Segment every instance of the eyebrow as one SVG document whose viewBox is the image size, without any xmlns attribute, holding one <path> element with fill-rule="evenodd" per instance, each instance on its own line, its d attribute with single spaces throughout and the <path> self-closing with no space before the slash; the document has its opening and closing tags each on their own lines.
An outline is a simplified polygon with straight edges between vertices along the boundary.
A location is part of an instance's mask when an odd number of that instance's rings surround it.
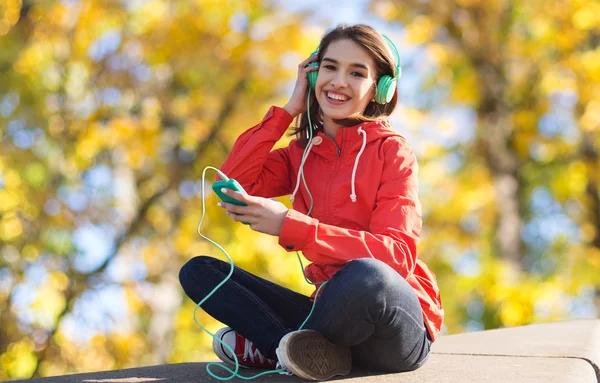
<svg viewBox="0 0 600 383">
<path fill-rule="evenodd" d="M 368 70 L 368 68 L 366 65 L 359 63 L 353 63 L 349 65 L 352 67 L 356 67 Z M 324 61 L 328 61 L 337 64 L 339 64 L 340 63 L 336 60 L 331 58 L 325 57 L 321 60 Z"/>
</svg>

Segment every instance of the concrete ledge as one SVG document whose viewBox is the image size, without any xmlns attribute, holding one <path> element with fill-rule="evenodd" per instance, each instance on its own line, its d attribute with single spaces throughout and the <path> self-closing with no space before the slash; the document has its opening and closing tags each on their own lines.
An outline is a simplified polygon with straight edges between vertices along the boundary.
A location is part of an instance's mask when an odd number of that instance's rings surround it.
<svg viewBox="0 0 600 383">
<path fill-rule="evenodd" d="M 512 356 L 569 357 L 587 359 L 596 366 L 600 366 L 600 320 L 590 319 L 586 320 L 575 320 L 492 330 L 440 337 L 431 348 L 434 353 L 455 354 L 502 355 Z"/>
<path fill-rule="evenodd" d="M 554 359 L 558 358 L 577 359 L 587 362 L 595 374 L 596 382 L 600 382 L 600 320 L 593 319 L 575 320 L 517 327 L 500 329 L 441 337 L 432 347 L 432 351 L 437 354 L 497 356 L 536 357 Z"/>
<path fill-rule="evenodd" d="M 600 319 L 568 321 L 501 329 L 441 337 L 433 346 L 431 358 L 420 370 L 398 374 L 383 374 L 360 370 L 354 370 L 350 376 L 336 380 L 347 382 L 391 382 L 412 383 L 433 382 L 440 383 L 471 382 L 508 383 L 512 382 L 527 383 L 600 383 Z M 184 382 L 217 382 L 206 373 L 206 363 L 185 363 L 121 370 L 28 380 L 33 383 L 52 383 L 99 382 L 103 383 Z M 298 378 L 274 374 L 259 378 L 256 382 L 301 382 Z M 240 373 L 249 376 L 260 372 L 245 370 Z M 232 382 L 247 382 L 241 379 L 233 379 Z"/>
</svg>

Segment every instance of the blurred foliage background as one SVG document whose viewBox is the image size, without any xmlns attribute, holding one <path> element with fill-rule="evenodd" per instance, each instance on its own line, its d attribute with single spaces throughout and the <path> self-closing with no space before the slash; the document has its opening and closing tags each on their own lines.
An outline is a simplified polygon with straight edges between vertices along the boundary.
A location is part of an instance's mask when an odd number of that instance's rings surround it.
<svg viewBox="0 0 600 383">
<path fill-rule="evenodd" d="M 600 46 L 600 0 L 358 0 L 341 4 L 314 2 L 303 8 L 291 1 L 233 0 L 0 0 L 0 380 L 213 359 L 210 338 L 193 323 L 193 305 L 178 284 L 178 270 L 191 257 L 202 254 L 226 257 L 196 233 L 202 210 L 202 172 L 205 166 L 221 166 L 237 136 L 260 120 L 271 104 L 284 105 L 293 88 L 297 64 L 313 51 L 324 31 L 341 21 L 368 23 L 394 39 L 401 53 L 404 74 L 399 84 L 400 102 L 391 119 L 395 127 L 410 140 L 419 157 L 424 227 L 419 253 L 437 275 L 446 312 L 444 334 L 584 317 L 597 317 L 600 304 Z M 313 289 L 305 283 L 294 253 L 286 253 L 275 240 L 234 222 L 215 206 L 217 199 L 208 192 L 214 173 L 208 172 L 205 221 L 200 231 L 223 245 L 241 267 L 308 295 Z M 221 324 L 200 313 L 197 319 L 214 332 Z"/>
</svg>

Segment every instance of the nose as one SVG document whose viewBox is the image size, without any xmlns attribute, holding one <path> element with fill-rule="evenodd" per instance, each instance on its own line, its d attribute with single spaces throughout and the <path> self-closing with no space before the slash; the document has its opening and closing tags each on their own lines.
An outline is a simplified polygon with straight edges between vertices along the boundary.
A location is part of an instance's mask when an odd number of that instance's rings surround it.
<svg viewBox="0 0 600 383">
<path fill-rule="evenodd" d="M 347 86 L 347 83 L 343 71 L 338 71 L 334 76 L 331 82 L 332 85 L 336 88 L 342 88 Z"/>
</svg>

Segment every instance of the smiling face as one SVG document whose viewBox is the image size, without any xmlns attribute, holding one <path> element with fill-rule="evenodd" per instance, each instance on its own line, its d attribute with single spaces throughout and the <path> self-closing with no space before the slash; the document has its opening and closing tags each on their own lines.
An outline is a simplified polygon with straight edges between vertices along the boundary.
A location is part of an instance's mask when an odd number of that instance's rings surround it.
<svg viewBox="0 0 600 383">
<path fill-rule="evenodd" d="M 342 119 L 361 114 L 374 96 L 376 72 L 375 63 L 366 50 L 350 39 L 344 39 L 331 42 L 327 48 L 320 63 L 316 87 L 316 96 L 324 117 L 324 125 L 333 127 L 332 119 Z"/>
</svg>

